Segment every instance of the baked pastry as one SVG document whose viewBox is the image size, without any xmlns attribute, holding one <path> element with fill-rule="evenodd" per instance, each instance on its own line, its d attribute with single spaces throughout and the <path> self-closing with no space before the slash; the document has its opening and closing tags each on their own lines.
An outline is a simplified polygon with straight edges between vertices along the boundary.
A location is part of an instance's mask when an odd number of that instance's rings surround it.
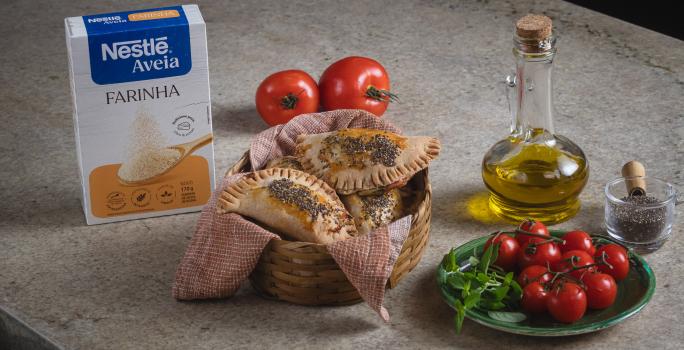
<svg viewBox="0 0 684 350">
<path fill-rule="evenodd" d="M 343 205 L 334 190 L 321 180 L 309 174 L 294 169 L 272 168 L 250 173 L 222 191 L 219 200 L 218 213 L 233 212 L 249 217 L 274 229 L 287 236 L 299 241 L 326 244 L 346 239 L 358 234 L 352 218 Z"/>
<path fill-rule="evenodd" d="M 367 234 L 378 228 L 386 225 L 402 216 L 403 210 L 403 202 L 399 190 L 395 188 L 381 194 L 364 196 L 353 194 L 341 197 L 342 201 L 349 212 L 353 217 L 359 234 Z"/>
<path fill-rule="evenodd" d="M 348 194 L 388 186 L 398 181 L 405 181 L 421 170 L 427 167 L 430 161 L 438 156 L 440 149 L 440 142 L 437 138 L 418 136 L 404 136 L 389 132 L 372 129 L 343 129 L 319 134 L 301 135 L 297 138 L 295 153 L 302 165 L 304 171 L 319 177 L 341 194 Z"/>
<path fill-rule="evenodd" d="M 407 184 L 411 177 L 405 177 L 386 186 L 374 188 L 373 189 L 361 190 L 355 193 L 361 196 L 378 195 L 394 189 L 399 189 L 404 188 Z"/>
<path fill-rule="evenodd" d="M 265 169 L 272 168 L 285 168 L 299 170 L 303 170 L 301 164 L 296 157 L 292 156 L 285 156 L 277 158 L 271 160 L 266 164 Z"/>
</svg>

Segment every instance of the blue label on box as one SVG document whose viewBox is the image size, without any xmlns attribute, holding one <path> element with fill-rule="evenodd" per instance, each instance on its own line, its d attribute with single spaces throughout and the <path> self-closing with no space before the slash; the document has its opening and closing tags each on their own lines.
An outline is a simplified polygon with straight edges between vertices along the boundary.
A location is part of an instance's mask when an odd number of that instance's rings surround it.
<svg viewBox="0 0 684 350">
<path fill-rule="evenodd" d="M 87 16 L 83 17 L 88 35 L 89 54 L 92 80 L 101 85 L 155 79 L 183 75 L 188 73 L 192 68 L 189 28 L 188 22 L 181 6 Z"/>
</svg>

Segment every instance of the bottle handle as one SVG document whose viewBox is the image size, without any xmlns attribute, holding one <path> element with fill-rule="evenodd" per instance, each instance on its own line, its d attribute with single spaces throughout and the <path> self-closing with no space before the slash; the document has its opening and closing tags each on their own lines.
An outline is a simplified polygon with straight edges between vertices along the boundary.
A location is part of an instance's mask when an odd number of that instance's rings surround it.
<svg viewBox="0 0 684 350">
<path fill-rule="evenodd" d="M 506 76 L 504 82 L 505 90 L 505 94 L 508 105 L 509 111 L 511 117 L 510 132 L 513 133 L 517 130 L 516 118 L 517 112 L 517 103 L 512 103 L 512 99 L 514 98 L 515 90 L 517 86 L 517 77 L 515 73 L 513 73 Z"/>
</svg>

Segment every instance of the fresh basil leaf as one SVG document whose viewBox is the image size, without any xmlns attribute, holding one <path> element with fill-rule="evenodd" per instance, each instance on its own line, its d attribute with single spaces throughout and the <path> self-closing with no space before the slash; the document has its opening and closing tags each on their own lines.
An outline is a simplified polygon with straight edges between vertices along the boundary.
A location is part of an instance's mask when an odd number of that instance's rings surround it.
<svg viewBox="0 0 684 350">
<path fill-rule="evenodd" d="M 509 286 L 504 286 L 506 285 L 496 288 L 493 293 L 496 299 L 496 300 L 500 301 L 504 299 L 504 297 L 508 294 L 509 288 Z"/>
<path fill-rule="evenodd" d="M 512 281 L 514 276 L 513 272 L 510 272 L 506 274 L 504 280 L 504 285 L 509 285 Z"/>
<path fill-rule="evenodd" d="M 493 244 L 488 247 L 484 252 L 481 259 L 481 263 L 479 267 L 479 270 L 486 273 L 492 260 L 491 261 L 492 253 L 493 251 L 498 250 L 499 244 Z"/>
<path fill-rule="evenodd" d="M 477 281 L 484 285 L 485 284 L 489 282 L 490 282 L 490 278 L 487 274 L 480 272 L 478 272 L 476 276 L 477 276 Z"/>
<path fill-rule="evenodd" d="M 456 310 L 455 323 L 456 333 L 460 333 L 464 319 L 465 315 L 465 309 L 463 305 L 460 300 L 456 300 L 454 305 L 455 305 Z"/>
<path fill-rule="evenodd" d="M 478 294 L 482 294 L 485 289 L 485 287 L 483 286 L 479 286 L 476 288 L 472 289 L 472 291 L 471 292 L 480 295 Z"/>
<path fill-rule="evenodd" d="M 483 285 L 476 279 L 470 281 L 470 290 L 474 292 L 483 289 Z"/>
<path fill-rule="evenodd" d="M 457 271 L 459 267 L 456 258 L 455 250 L 452 248 L 449 253 L 445 255 L 442 261 L 442 265 L 447 272 Z"/>
<path fill-rule="evenodd" d="M 449 254 L 449 265 L 450 271 L 455 271 L 459 268 L 457 260 L 456 253 L 455 249 L 452 249 Z"/>
<path fill-rule="evenodd" d="M 499 310 L 505 308 L 506 306 L 503 302 L 499 301 L 487 300 L 483 300 L 481 301 L 481 305 L 484 309 L 493 310 Z"/>
<path fill-rule="evenodd" d="M 511 289 L 511 293 L 510 294 L 512 299 L 517 301 L 521 299 L 523 291 L 521 286 L 514 280 L 512 280 L 510 284 Z"/>
<path fill-rule="evenodd" d="M 480 295 L 478 294 L 470 294 L 464 301 L 464 307 L 467 309 L 473 308 L 473 307 L 477 305 L 477 304 L 480 300 Z"/>
<path fill-rule="evenodd" d="M 515 281 L 513 272 L 507 273 L 493 263 L 497 260 L 499 243 L 488 248 L 482 255 L 478 257 L 475 250 L 463 267 L 459 268 L 454 248 L 444 257 L 437 276 L 440 282 L 449 286 L 448 290 L 455 298 L 454 307 L 457 311 L 454 319 L 456 331 L 460 333 L 467 310 L 475 308 L 493 312 L 500 310 L 515 310 L 522 295 L 522 287 Z M 501 314 L 492 314 L 491 318 L 511 320 L 519 319 L 521 315 L 501 311 Z"/>
<path fill-rule="evenodd" d="M 527 317 L 525 314 L 518 312 L 491 311 L 488 312 L 489 317 L 493 319 L 505 322 L 516 323 L 524 321 Z"/>
<path fill-rule="evenodd" d="M 499 248 L 501 243 L 497 243 L 492 251 L 490 258 L 490 262 L 488 265 L 488 269 L 491 268 L 491 266 L 495 264 L 495 263 L 498 258 L 498 254 Z M 484 272 L 488 272 L 488 270 L 487 271 Z"/>
<path fill-rule="evenodd" d="M 461 298 L 464 299 L 470 294 L 471 280 L 466 279 L 464 282 L 463 288 L 461 292 Z"/>
<path fill-rule="evenodd" d="M 445 277 L 447 282 L 452 288 L 460 290 L 464 288 L 465 280 L 462 273 L 460 272 L 454 272 Z"/>
<path fill-rule="evenodd" d="M 480 262 L 480 260 L 476 257 L 475 256 L 471 256 L 470 258 L 469 256 L 469 263 L 471 267 L 472 268 L 473 268 L 477 267 Z"/>
</svg>

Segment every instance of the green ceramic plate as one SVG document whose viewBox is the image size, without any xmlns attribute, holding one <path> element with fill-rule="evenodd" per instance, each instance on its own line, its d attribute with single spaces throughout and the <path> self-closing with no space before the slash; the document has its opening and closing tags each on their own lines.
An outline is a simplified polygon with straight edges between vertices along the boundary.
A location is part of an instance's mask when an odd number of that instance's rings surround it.
<svg viewBox="0 0 684 350">
<path fill-rule="evenodd" d="M 467 310 L 466 317 L 485 326 L 506 332 L 534 336 L 566 336 L 593 332 L 613 326 L 638 313 L 650 300 L 654 292 L 656 283 L 654 273 L 642 257 L 633 254 L 629 275 L 625 280 L 618 282 L 618 292 L 615 303 L 609 308 L 602 310 L 588 310 L 583 318 L 572 324 L 566 324 L 555 322 L 549 314 L 539 315 L 528 315 L 527 319 L 517 323 L 500 321 L 489 317 L 486 311 L 475 309 Z M 467 266 L 468 258 L 476 251 L 478 255 L 482 253 L 484 245 L 488 237 L 484 236 L 466 243 L 456 249 L 457 259 L 459 266 Z M 440 283 L 438 277 L 438 282 L 441 293 L 446 303 L 453 307 L 455 300 L 449 287 L 444 283 Z M 551 235 L 560 236 L 566 231 L 552 231 Z M 438 269 L 443 270 L 441 263 Z"/>
</svg>

